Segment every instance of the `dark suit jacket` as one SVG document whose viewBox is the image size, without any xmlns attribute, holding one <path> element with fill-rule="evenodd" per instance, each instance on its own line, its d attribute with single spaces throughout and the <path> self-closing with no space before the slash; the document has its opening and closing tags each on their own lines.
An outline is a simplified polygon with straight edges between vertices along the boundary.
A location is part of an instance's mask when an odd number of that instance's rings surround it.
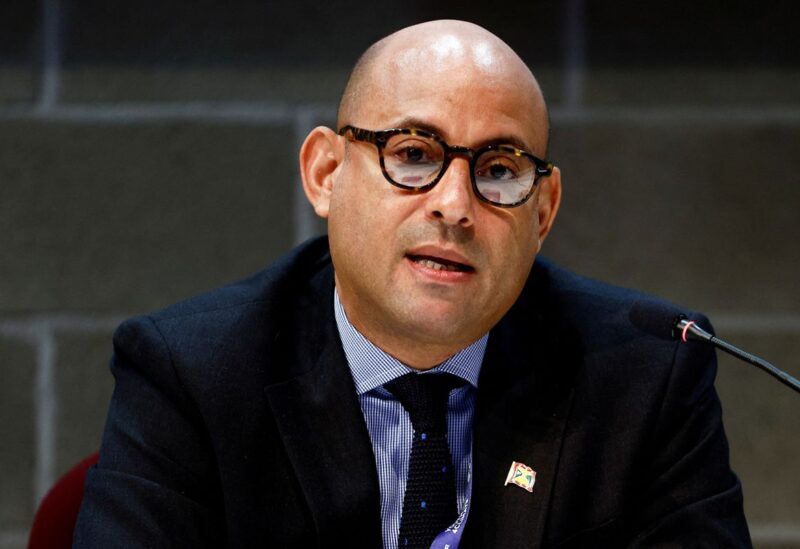
<svg viewBox="0 0 800 549">
<path fill-rule="evenodd" d="M 379 491 L 371 443 L 333 319 L 333 276 L 325 238 L 302 246 L 270 268 L 246 280 L 123 324 L 115 334 L 112 367 L 116 382 L 98 465 L 90 472 L 75 537 L 76 547 L 381 547 Z M 474 430 L 474 498 L 461 547 L 652 547 L 657 545 L 727 547 L 750 546 L 739 483 L 730 469 L 718 398 L 713 388 L 716 365 L 713 350 L 694 344 L 680 345 L 643 334 L 629 324 L 628 311 L 639 294 L 581 278 L 539 259 L 518 302 L 492 331 L 480 378 Z M 523 462 L 538 472 L 533 493 L 503 483 L 512 461 Z"/>
</svg>

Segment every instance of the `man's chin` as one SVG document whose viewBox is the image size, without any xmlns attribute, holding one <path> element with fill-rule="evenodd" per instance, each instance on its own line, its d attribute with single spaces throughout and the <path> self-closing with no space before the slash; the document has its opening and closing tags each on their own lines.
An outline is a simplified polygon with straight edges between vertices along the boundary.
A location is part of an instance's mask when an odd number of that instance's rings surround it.
<svg viewBox="0 0 800 549">
<path fill-rule="evenodd" d="M 456 307 L 439 306 L 412 310 L 406 320 L 407 326 L 406 333 L 414 334 L 413 339 L 418 342 L 436 345 L 458 345 L 463 343 L 465 347 L 489 330 L 489 326 L 483 327 L 480 319 L 472 318 L 474 310 L 471 311 L 462 306 Z"/>
</svg>

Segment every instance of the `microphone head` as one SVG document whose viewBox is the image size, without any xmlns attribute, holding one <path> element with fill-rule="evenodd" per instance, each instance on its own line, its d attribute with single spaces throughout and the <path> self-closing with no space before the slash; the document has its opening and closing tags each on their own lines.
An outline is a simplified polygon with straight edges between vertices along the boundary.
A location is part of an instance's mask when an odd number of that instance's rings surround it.
<svg viewBox="0 0 800 549">
<path fill-rule="evenodd" d="M 680 334 L 675 330 L 676 326 L 679 322 L 687 317 L 681 310 L 676 307 L 663 302 L 652 299 L 639 299 L 633 305 L 629 313 L 629 319 L 633 325 L 642 331 L 651 335 L 664 339 L 676 339 Z"/>
</svg>

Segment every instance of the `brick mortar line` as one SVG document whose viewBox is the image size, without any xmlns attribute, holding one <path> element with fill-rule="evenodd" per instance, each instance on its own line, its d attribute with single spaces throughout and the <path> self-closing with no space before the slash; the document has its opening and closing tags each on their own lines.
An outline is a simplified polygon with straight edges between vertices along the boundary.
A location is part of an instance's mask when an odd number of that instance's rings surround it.
<svg viewBox="0 0 800 549">
<path fill-rule="evenodd" d="M 749 526 L 754 543 L 800 543 L 800 521 L 795 523 L 754 523 Z"/>
<path fill-rule="evenodd" d="M 41 45 L 42 57 L 42 70 L 39 100 L 37 107 L 41 112 L 46 112 L 58 105 L 61 85 L 62 53 L 61 35 L 63 20 L 61 16 L 61 0 L 43 0 L 42 5 L 42 41 Z"/>
<path fill-rule="evenodd" d="M 781 314 L 715 313 L 711 312 L 707 315 L 710 319 L 716 331 L 724 338 L 723 331 L 737 334 L 787 334 L 800 333 L 800 314 Z"/>
<path fill-rule="evenodd" d="M 82 315 L 71 313 L 62 313 L 51 315 L 36 315 L 26 318 L 0 318 L 0 334 L 11 337 L 29 340 L 34 340 L 40 334 L 42 329 L 47 329 L 61 333 L 100 333 L 115 329 L 120 323 L 134 315 L 112 315 L 104 316 Z"/>
<path fill-rule="evenodd" d="M 0 531 L 0 548 L 4 549 L 7 548 L 14 548 L 20 546 L 26 546 L 29 535 L 29 530 L 9 530 L 5 531 Z"/>
<path fill-rule="evenodd" d="M 564 104 L 567 109 L 580 109 L 583 105 L 585 86 L 584 82 L 586 69 L 586 32 L 584 15 L 585 11 L 585 0 L 567 0 L 563 5 L 565 25 L 563 42 L 564 46 L 563 58 L 564 68 L 563 74 Z"/>
<path fill-rule="evenodd" d="M 292 208 L 293 242 L 298 244 L 314 236 L 315 216 L 314 210 L 306 198 L 302 184 L 302 179 L 299 170 L 295 169 L 295 179 L 293 187 Z M 316 112 L 306 111 L 300 111 L 293 121 L 293 137 L 296 151 L 300 150 L 306 136 L 319 122 L 321 117 Z"/>
<path fill-rule="evenodd" d="M 800 106 L 792 107 L 759 108 L 749 107 L 706 107 L 702 106 L 684 107 L 591 107 L 580 109 L 562 109 L 557 106 L 551 110 L 551 117 L 556 124 L 568 125 L 572 124 L 589 126 L 603 124 L 614 126 L 634 125 L 648 127 L 648 126 L 691 125 L 700 123 L 721 126 L 763 125 L 768 124 L 789 127 L 800 126 Z"/>
<path fill-rule="evenodd" d="M 0 107 L 0 120 L 30 120 L 82 124 L 140 124 L 176 121 L 189 121 L 224 124 L 239 124 L 271 127 L 292 124 L 302 115 L 318 119 L 330 119 L 335 116 L 336 106 L 332 104 L 298 104 L 267 102 L 235 102 L 192 101 L 184 102 L 122 103 L 100 104 L 60 104 L 44 111 L 29 107 Z M 759 125 L 768 124 L 790 127 L 800 126 L 800 106 L 767 108 L 735 107 L 601 107 L 567 108 L 556 105 L 551 110 L 551 118 L 555 124 L 593 125 L 597 124 L 650 126 L 681 125 L 701 123 L 723 126 Z"/>
<path fill-rule="evenodd" d="M 10 119 L 33 120 L 50 122 L 110 124 L 145 123 L 155 123 L 178 120 L 214 123 L 229 123 L 262 126 L 285 125 L 292 124 L 300 117 L 323 118 L 330 118 L 335 115 L 336 107 L 328 104 L 296 104 L 271 102 L 201 101 L 174 102 L 87 104 L 59 104 L 47 110 L 38 110 L 28 107 L 12 107 L 0 108 L 0 119 Z"/>
<path fill-rule="evenodd" d="M 134 314 L 120 314 L 98 315 L 69 313 L 55 313 L 51 314 L 37 314 L 26 317 L 0 317 L 0 334 L 23 339 L 34 339 L 43 327 L 61 333 L 99 333 L 113 330 L 122 322 Z M 800 314 L 729 313 L 708 313 L 717 332 L 760 334 L 768 333 L 781 334 L 800 333 Z"/>
<path fill-rule="evenodd" d="M 49 324 L 39 324 L 36 336 L 36 370 L 33 386 L 33 394 L 35 413 L 35 455 L 33 485 L 34 502 L 37 507 L 57 478 L 55 470 L 57 435 L 56 418 L 58 414 L 58 404 L 57 392 L 55 388 L 55 368 L 58 352 L 58 347 L 54 331 Z"/>
</svg>

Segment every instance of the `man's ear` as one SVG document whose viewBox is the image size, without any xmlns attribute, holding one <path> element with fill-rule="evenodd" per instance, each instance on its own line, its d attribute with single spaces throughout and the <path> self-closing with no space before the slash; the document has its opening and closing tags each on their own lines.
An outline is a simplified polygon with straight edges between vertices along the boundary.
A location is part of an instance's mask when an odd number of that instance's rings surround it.
<svg viewBox="0 0 800 549">
<path fill-rule="evenodd" d="M 554 167 L 551 175 L 541 179 L 538 184 L 540 187 L 538 193 L 539 240 L 540 244 L 543 242 L 550 230 L 560 205 L 561 197 L 561 183 L 560 170 L 558 167 Z"/>
<path fill-rule="evenodd" d="M 339 136 L 329 128 L 320 126 L 313 129 L 306 138 L 301 148 L 299 157 L 301 174 L 304 191 L 316 214 L 323 218 L 327 218 L 336 173 L 343 160 L 344 150 Z"/>
</svg>

